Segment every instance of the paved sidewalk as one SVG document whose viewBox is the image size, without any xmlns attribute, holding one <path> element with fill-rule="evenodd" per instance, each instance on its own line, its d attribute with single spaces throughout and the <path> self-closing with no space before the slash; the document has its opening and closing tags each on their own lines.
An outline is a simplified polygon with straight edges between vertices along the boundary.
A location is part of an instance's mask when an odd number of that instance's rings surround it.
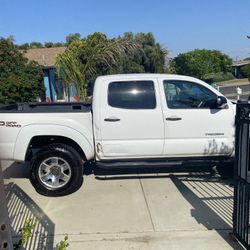
<svg viewBox="0 0 250 250">
<path fill-rule="evenodd" d="M 83 185 L 79 191 L 68 196 L 56 198 L 45 197 L 37 194 L 29 182 L 27 166 L 20 165 L 9 162 L 2 162 L 2 167 L 4 171 L 7 200 L 14 236 L 27 218 L 38 218 L 40 222 L 36 228 L 34 236 L 26 249 L 52 249 L 54 245 L 64 238 L 64 234 L 68 235 L 71 250 L 86 249 L 121 250 L 143 249 L 147 250 L 168 249 L 195 249 L 199 250 L 214 249 L 243 249 L 229 237 L 232 230 L 233 191 L 229 181 L 223 182 L 204 173 L 142 174 L 96 176 L 92 175 L 86 176 Z"/>
</svg>

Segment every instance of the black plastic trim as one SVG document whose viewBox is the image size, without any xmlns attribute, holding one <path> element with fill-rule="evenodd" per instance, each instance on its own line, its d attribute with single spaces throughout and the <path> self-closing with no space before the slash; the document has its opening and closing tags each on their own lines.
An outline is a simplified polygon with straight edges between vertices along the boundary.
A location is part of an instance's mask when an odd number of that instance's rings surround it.
<svg viewBox="0 0 250 250">
<path fill-rule="evenodd" d="M 96 166 L 100 168 L 106 169 L 121 168 L 135 168 L 156 167 L 164 167 L 183 166 L 187 166 L 191 165 L 193 166 L 204 165 L 206 166 L 214 164 L 215 165 L 220 165 L 231 164 L 234 162 L 234 158 L 230 157 L 224 157 L 220 156 L 218 157 L 196 157 L 180 158 L 147 159 L 135 159 L 113 160 L 108 160 L 96 161 Z"/>
<path fill-rule="evenodd" d="M 19 103 L 5 106 L 0 108 L 0 113 L 58 113 L 79 112 L 83 113 L 90 112 L 91 110 L 91 105 L 86 104 L 82 103 L 71 102 L 67 103 L 66 102 L 64 103 Z"/>
</svg>

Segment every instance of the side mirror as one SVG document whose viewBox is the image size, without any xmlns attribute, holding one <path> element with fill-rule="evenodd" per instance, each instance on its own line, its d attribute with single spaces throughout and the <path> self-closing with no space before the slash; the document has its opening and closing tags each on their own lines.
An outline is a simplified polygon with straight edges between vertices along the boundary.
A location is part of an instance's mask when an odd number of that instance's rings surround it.
<svg viewBox="0 0 250 250">
<path fill-rule="evenodd" d="M 217 99 L 217 108 L 226 108 L 227 106 L 227 99 L 223 96 L 218 96 Z"/>
</svg>

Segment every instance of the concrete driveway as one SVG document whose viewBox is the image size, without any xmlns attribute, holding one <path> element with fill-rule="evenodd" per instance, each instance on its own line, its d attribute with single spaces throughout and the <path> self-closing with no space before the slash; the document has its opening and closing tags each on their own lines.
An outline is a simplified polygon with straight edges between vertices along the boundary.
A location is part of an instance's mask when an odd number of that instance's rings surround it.
<svg viewBox="0 0 250 250">
<path fill-rule="evenodd" d="M 117 250 L 147 249 L 154 250 L 190 249 L 194 250 L 209 249 L 242 249 L 230 236 L 232 229 L 233 191 L 230 180 L 222 181 L 205 172 L 182 173 L 169 173 L 147 174 L 130 173 L 129 175 L 102 175 L 98 176 L 92 175 L 85 176 L 83 185 L 79 191 L 68 196 L 56 198 L 44 197 L 35 192 L 28 179 L 28 170 L 27 166 L 4 161 L 2 164 L 5 180 L 6 197 L 14 235 L 16 235 L 27 218 L 38 218 L 39 222 L 34 231 L 34 236 L 30 241 L 26 249 L 51 249 L 67 234 L 69 238 L 70 249 L 75 250 L 85 249 L 90 250 L 94 249 Z"/>
</svg>

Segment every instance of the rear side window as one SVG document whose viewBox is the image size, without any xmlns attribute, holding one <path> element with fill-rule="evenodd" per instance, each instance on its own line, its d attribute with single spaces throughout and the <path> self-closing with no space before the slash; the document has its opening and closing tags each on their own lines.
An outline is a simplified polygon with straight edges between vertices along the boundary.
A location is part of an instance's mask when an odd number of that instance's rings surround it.
<svg viewBox="0 0 250 250">
<path fill-rule="evenodd" d="M 154 85 L 153 81 L 123 81 L 121 82 L 112 82 L 109 84 L 108 91 L 108 104 L 113 107 L 119 108 L 130 109 L 154 109 L 156 106 L 156 101 Z"/>
</svg>

